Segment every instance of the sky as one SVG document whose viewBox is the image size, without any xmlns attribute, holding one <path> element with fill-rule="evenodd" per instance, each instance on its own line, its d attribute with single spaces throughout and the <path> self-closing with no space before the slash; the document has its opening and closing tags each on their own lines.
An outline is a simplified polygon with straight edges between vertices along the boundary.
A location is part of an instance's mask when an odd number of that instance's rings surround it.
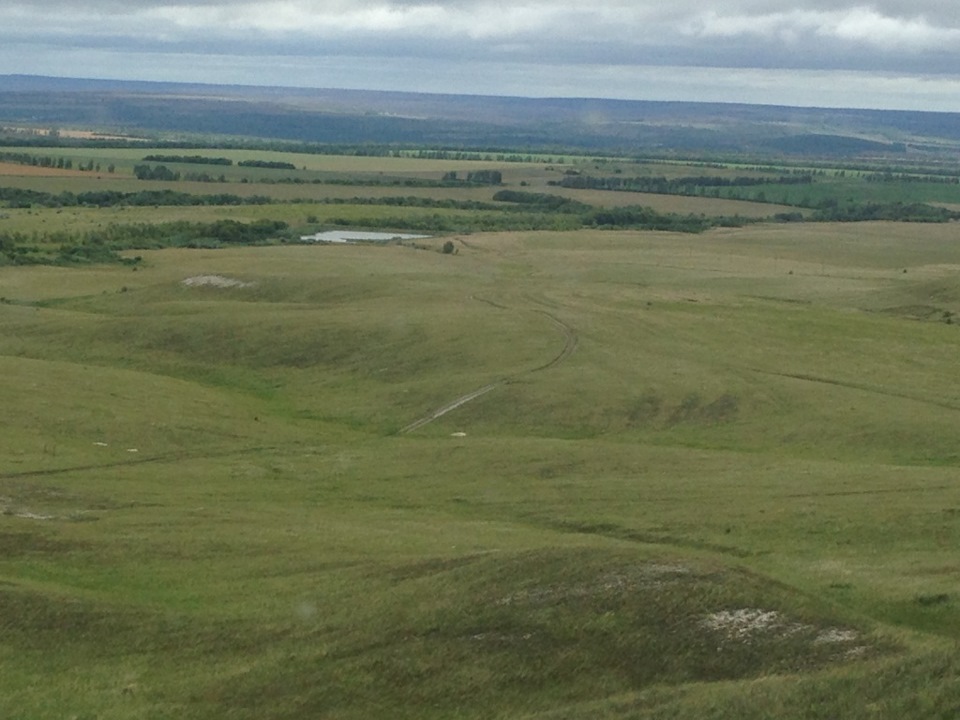
<svg viewBox="0 0 960 720">
<path fill-rule="evenodd" d="M 877 0 L 869 3 L 840 0 L 608 0 L 212 0 L 4 0 L 0 9 L 0 73 L 76 77 L 548 97 L 585 97 L 751 103 L 804 106 L 960 111 L 960 14 L 955 0 Z"/>
</svg>

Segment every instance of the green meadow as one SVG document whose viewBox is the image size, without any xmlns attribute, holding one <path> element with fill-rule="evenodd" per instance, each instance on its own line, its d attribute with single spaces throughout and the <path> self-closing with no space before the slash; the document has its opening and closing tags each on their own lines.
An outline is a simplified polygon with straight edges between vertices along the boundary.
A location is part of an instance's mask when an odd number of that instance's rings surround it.
<svg viewBox="0 0 960 720">
<path fill-rule="evenodd" d="M 29 719 L 520 718 L 527 720 L 662 718 L 954 718 L 960 709 L 960 483 L 958 355 L 960 351 L 960 250 L 955 223 L 757 223 L 694 234 L 623 230 L 452 233 L 417 242 L 138 250 L 139 264 L 0 266 L 0 715 Z M 314 203 L 231 206 L 4 208 L 0 232 L 88 231 L 105 224 L 277 219 L 305 228 L 377 214 L 458 218 L 469 210 Z M 431 177 L 458 163 L 402 157 L 337 159 L 353 173 L 389 166 Z M 545 165 L 533 163 L 507 183 L 546 192 Z M 432 188 L 428 196 L 486 200 L 489 188 Z M 3 185 L 78 182 L 71 178 L 20 178 Z M 293 161 L 313 172 L 329 157 Z M 382 189 L 356 185 L 348 191 L 364 197 Z M 124 179 L 126 191 L 157 185 Z"/>
<path fill-rule="evenodd" d="M 13 716 L 32 717 L 520 717 L 730 717 L 888 717 L 927 706 L 935 718 L 956 708 L 957 570 L 954 552 L 960 531 L 955 428 L 960 396 L 950 381 L 957 351 L 960 290 L 949 228 L 811 226 L 718 231 L 697 237 L 635 232 L 470 236 L 454 256 L 408 247 L 281 247 L 147 253 L 141 268 L 8 268 L 3 270 L 3 514 L 4 695 Z M 491 391 L 410 432 L 401 429 L 456 398 L 492 384 Z M 235 279 L 243 286 L 185 285 L 183 280 L 208 277 Z"/>
</svg>

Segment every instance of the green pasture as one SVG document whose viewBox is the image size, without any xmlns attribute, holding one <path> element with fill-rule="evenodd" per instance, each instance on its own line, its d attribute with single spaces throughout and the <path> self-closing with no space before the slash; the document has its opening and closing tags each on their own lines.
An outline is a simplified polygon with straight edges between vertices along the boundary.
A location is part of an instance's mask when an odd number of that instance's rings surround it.
<svg viewBox="0 0 960 720">
<path fill-rule="evenodd" d="M 452 236 L 456 253 L 442 254 L 439 239 L 407 246 L 293 246 L 147 251 L 137 267 L 0 267 L 0 624 L 0 706 L 10 718 L 604 718 L 950 718 L 960 706 L 960 601 L 956 359 L 960 348 L 960 250 L 952 225 L 762 225 L 690 235 L 644 232 L 528 232 Z M 213 208 L 10 210 L 3 224 L 89 227 L 122 219 L 298 218 L 391 210 L 357 206 L 290 205 Z"/>
</svg>

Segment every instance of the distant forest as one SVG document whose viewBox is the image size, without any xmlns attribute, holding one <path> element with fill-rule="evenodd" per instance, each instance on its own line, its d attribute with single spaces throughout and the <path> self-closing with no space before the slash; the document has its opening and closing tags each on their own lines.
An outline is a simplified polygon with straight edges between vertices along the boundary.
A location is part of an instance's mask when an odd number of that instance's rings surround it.
<svg viewBox="0 0 960 720">
<path fill-rule="evenodd" d="M 430 147 L 469 150 L 557 152 L 567 149 L 602 153 L 746 154 L 815 157 L 904 159 L 955 154 L 960 147 L 960 114 L 894 111 L 847 110 L 699 103 L 653 102 L 588 99 L 540 99 L 335 90 L 289 89 L 78 80 L 20 76 L 0 76 L 0 127 L 91 127 L 131 133 L 158 141 L 175 137 L 182 142 L 194 135 L 214 136 L 233 143 L 261 139 L 328 145 Z M 30 140 L 42 145 L 41 136 Z"/>
</svg>

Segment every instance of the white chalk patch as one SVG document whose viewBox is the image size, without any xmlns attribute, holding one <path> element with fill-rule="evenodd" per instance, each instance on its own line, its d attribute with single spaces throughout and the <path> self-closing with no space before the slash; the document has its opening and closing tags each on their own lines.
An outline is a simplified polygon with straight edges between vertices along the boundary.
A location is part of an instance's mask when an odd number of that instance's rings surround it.
<svg viewBox="0 0 960 720">
<path fill-rule="evenodd" d="M 846 630 L 834 628 L 830 628 L 819 633 L 813 644 L 822 644 L 843 643 L 852 642 L 858 639 L 858 632 L 851 630 Z"/>
<path fill-rule="evenodd" d="M 781 615 L 776 611 L 767 611 L 755 608 L 745 608 L 736 610 L 726 610 L 712 613 L 704 618 L 703 625 L 713 630 L 723 631 L 732 636 L 737 637 L 746 636 L 770 630 L 782 623 Z"/>
<path fill-rule="evenodd" d="M 29 512 L 19 512 L 15 513 L 15 517 L 27 519 L 40 520 L 50 520 L 55 519 L 55 516 L 49 515 L 43 515 L 35 513 Z"/>
<path fill-rule="evenodd" d="M 184 279 L 181 284 L 190 287 L 204 287 L 202 286 L 221 288 L 241 288 L 252 287 L 256 283 L 250 283 L 220 275 L 201 275 Z"/>
</svg>

